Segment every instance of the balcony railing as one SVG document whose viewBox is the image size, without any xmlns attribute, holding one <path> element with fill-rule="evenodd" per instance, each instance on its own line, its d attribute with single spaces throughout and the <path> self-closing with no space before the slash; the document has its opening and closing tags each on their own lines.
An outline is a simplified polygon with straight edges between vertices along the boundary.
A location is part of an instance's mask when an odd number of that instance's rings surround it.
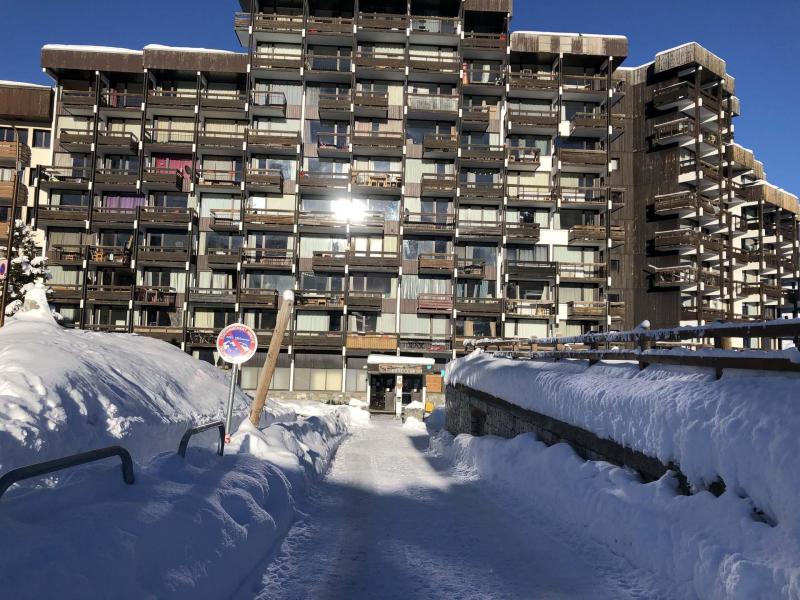
<svg viewBox="0 0 800 600">
<path fill-rule="evenodd" d="M 552 73 L 542 72 L 533 72 L 529 71 L 513 72 L 509 74 L 509 84 L 511 89 L 530 90 L 546 90 L 558 92 L 558 79 L 556 75 Z"/>
<path fill-rule="evenodd" d="M 457 177 L 453 174 L 447 174 L 443 175 L 437 174 L 423 174 L 421 180 L 421 188 L 423 193 L 435 194 L 438 193 L 450 193 L 455 192 L 457 185 Z"/>
<path fill-rule="evenodd" d="M 239 302 L 248 305 L 255 305 L 264 308 L 278 308 L 278 290 L 261 288 L 252 288 L 246 287 L 239 290 Z"/>
<path fill-rule="evenodd" d="M 418 16 L 411 16 L 410 23 L 410 29 L 414 33 L 456 34 L 458 31 L 458 19 L 446 17 Z"/>
<path fill-rule="evenodd" d="M 316 143 L 318 148 L 318 152 L 323 152 L 326 150 L 333 150 L 348 151 L 350 144 L 350 136 L 346 133 L 321 132 L 317 134 Z"/>
<path fill-rule="evenodd" d="M 351 171 L 351 181 L 353 185 L 381 189 L 400 189 L 402 185 L 402 172 L 372 171 Z"/>
<path fill-rule="evenodd" d="M 164 185 L 172 189 L 179 190 L 183 190 L 184 179 L 190 177 L 189 172 L 183 172 L 175 168 L 148 166 L 143 169 L 143 182 L 150 185 Z"/>
<path fill-rule="evenodd" d="M 344 294 L 341 292 L 335 292 L 312 290 L 302 290 L 295 293 L 296 299 L 295 305 L 299 309 L 340 309 L 344 307 Z"/>
<path fill-rule="evenodd" d="M 540 150 L 535 148 L 514 146 L 509 146 L 507 150 L 507 154 L 509 162 L 509 168 L 519 168 L 525 166 L 532 166 L 536 167 L 540 166 L 541 156 Z"/>
<path fill-rule="evenodd" d="M 5 165 L 12 166 L 19 162 L 23 168 L 30 166 L 31 156 L 31 151 L 29 146 L 21 142 L 7 141 L 0 141 L 0 165 Z"/>
<path fill-rule="evenodd" d="M 518 317 L 550 318 L 555 315 L 555 306 L 553 302 L 548 300 L 506 299 L 505 304 L 505 311 L 509 316 Z"/>
<path fill-rule="evenodd" d="M 312 268 L 317 271 L 325 271 L 330 270 L 339 271 L 343 271 L 347 260 L 347 256 L 345 252 L 326 251 L 314 251 L 312 258 Z"/>
<path fill-rule="evenodd" d="M 132 286 L 110 285 L 88 285 L 86 294 L 87 298 L 90 302 L 121 302 L 126 303 L 130 300 L 132 292 Z"/>
<path fill-rule="evenodd" d="M 294 251 L 290 249 L 275 249 L 250 248 L 242 250 L 242 262 L 245 267 L 256 268 L 270 268 L 290 270 L 294 263 Z"/>
<path fill-rule="evenodd" d="M 46 254 L 48 262 L 52 264 L 58 263 L 60 264 L 81 263 L 86 255 L 86 247 L 79 245 L 52 245 L 48 247 Z M 4 243 L 6 239 L 0 239 L 0 244 Z"/>
<path fill-rule="evenodd" d="M 219 186 L 230 187 L 239 186 L 242 180 L 242 173 L 241 169 L 209 169 L 202 167 L 198 171 L 198 182 L 200 185 L 213 186 Z"/>
<path fill-rule="evenodd" d="M 467 314 L 490 315 L 496 314 L 501 312 L 503 307 L 503 300 L 495 298 L 459 297 L 455 299 L 455 308 L 457 312 Z"/>
<path fill-rule="evenodd" d="M 249 147 L 263 147 L 269 149 L 286 151 L 287 150 L 296 152 L 300 141 L 299 133 L 295 132 L 270 130 L 254 128 L 250 128 L 247 132 L 247 142 Z"/>
<path fill-rule="evenodd" d="M 401 69 L 405 69 L 406 62 L 404 53 L 375 52 L 371 50 L 358 50 L 355 55 L 353 62 L 357 68 L 365 68 L 386 70 Z"/>
<path fill-rule="evenodd" d="M 310 72 L 327 72 L 350 73 L 351 69 L 352 59 L 350 55 L 336 55 L 320 54 L 311 52 L 306 55 L 305 60 L 305 67 Z"/>
<path fill-rule="evenodd" d="M 197 100 L 197 93 L 193 91 L 161 90 L 157 89 L 148 91 L 148 106 L 177 108 L 186 110 L 195 108 Z"/>
<path fill-rule="evenodd" d="M 252 61 L 252 68 L 255 70 L 276 70 L 299 71 L 303 63 L 303 59 L 301 55 L 296 53 L 276 51 L 272 52 L 257 51 L 253 54 Z"/>
<path fill-rule="evenodd" d="M 245 129 L 241 128 L 237 130 L 223 131 L 207 130 L 199 130 L 197 138 L 199 146 L 217 148 L 227 148 L 240 149 L 245 141 L 246 133 Z"/>
<path fill-rule="evenodd" d="M 566 164 L 578 165 L 607 166 L 608 162 L 608 153 L 603 149 L 587 149 L 565 148 L 558 148 L 557 154 L 560 161 Z"/>
<path fill-rule="evenodd" d="M 516 183 L 508 183 L 507 188 L 508 196 L 510 202 L 520 203 L 543 204 L 554 204 L 556 200 L 556 191 L 549 186 L 528 185 Z"/>
<path fill-rule="evenodd" d="M 604 317 L 606 312 L 606 302 L 598 301 L 571 301 L 567 303 L 567 318 L 581 318 L 600 319 Z"/>
<path fill-rule="evenodd" d="M 407 97 L 408 108 L 413 110 L 440 113 L 455 113 L 458 111 L 459 99 L 459 95 L 437 95 L 429 94 L 409 93 Z"/>
<path fill-rule="evenodd" d="M 489 33 L 464 32 L 463 43 L 464 48 L 473 49 L 505 50 L 507 43 L 507 35 L 503 34 Z"/>
<path fill-rule="evenodd" d="M 373 13 L 359 12 L 357 21 L 359 30 L 374 31 L 405 31 L 408 26 L 408 19 L 407 15 L 387 13 Z"/>
<path fill-rule="evenodd" d="M 442 294 L 420 293 L 417 298 L 417 311 L 422 313 L 437 314 L 451 314 L 453 309 L 453 298 L 452 294 Z"/>
<path fill-rule="evenodd" d="M 344 17 L 325 17 L 308 15 L 306 27 L 309 34 L 322 33 L 328 33 L 353 34 L 353 19 Z"/>
<path fill-rule="evenodd" d="M 456 53 L 444 53 L 437 55 L 429 55 L 418 53 L 412 50 L 409 53 L 408 63 L 410 71 L 433 72 L 440 74 L 458 74 L 462 65 Z"/>
<path fill-rule="evenodd" d="M 506 224 L 506 233 L 508 237 L 516 240 L 517 241 L 524 239 L 533 242 L 540 240 L 540 225 L 537 223 L 526 223 L 522 222 L 516 223 L 511 222 Z"/>
<path fill-rule="evenodd" d="M 459 218 L 457 224 L 459 235 L 484 236 L 500 236 L 502 233 L 502 222 L 495 220 L 484 220 Z"/>
<path fill-rule="evenodd" d="M 372 350 L 391 351 L 396 350 L 398 345 L 398 338 L 397 334 L 366 332 L 368 333 L 354 332 L 348 332 L 346 338 L 346 345 L 348 349 Z"/>
<path fill-rule="evenodd" d="M 428 253 L 418 255 L 418 268 L 419 272 L 438 274 L 446 274 L 451 273 L 455 269 L 456 263 L 455 255 L 448 253 Z"/>
<path fill-rule="evenodd" d="M 553 280 L 556 276 L 556 263 L 545 261 L 519 260 L 510 259 L 506 261 L 504 266 L 506 273 L 510 279 L 537 280 Z"/>
<path fill-rule="evenodd" d="M 695 121 L 686 117 L 654 125 L 653 130 L 653 139 L 657 142 L 667 142 L 674 141 L 674 138 L 686 136 L 691 137 L 696 136 Z"/>
<path fill-rule="evenodd" d="M 320 93 L 319 96 L 318 107 L 320 111 L 328 110 L 345 111 L 349 111 L 351 106 L 351 95 L 349 91 L 348 92 L 334 93 Z"/>
<path fill-rule="evenodd" d="M 412 352 L 426 352 L 430 353 L 439 352 L 450 352 L 452 349 L 452 339 L 448 336 L 423 335 L 417 334 L 401 334 L 399 346 L 401 351 Z"/>
<path fill-rule="evenodd" d="M 506 155 L 506 150 L 504 145 L 468 143 L 461 146 L 461 160 L 482 161 L 488 162 L 503 161 Z M 529 150 L 535 154 L 535 149 Z"/>
<path fill-rule="evenodd" d="M 355 106 L 361 108 L 386 109 L 388 106 L 388 92 L 357 89 L 354 95 L 354 102 Z"/>
<path fill-rule="evenodd" d="M 134 292 L 134 302 L 142 304 L 165 306 L 175 306 L 177 292 L 174 288 L 166 286 L 138 286 Z"/>
<path fill-rule="evenodd" d="M 398 252 L 378 251 L 366 251 L 352 250 L 347 252 L 347 262 L 350 270 L 374 269 L 381 270 L 396 270 L 400 264 L 400 256 Z"/>
<path fill-rule="evenodd" d="M 582 75 L 562 74 L 562 85 L 565 92 L 605 92 L 608 88 L 608 81 L 606 75 Z"/>
<path fill-rule="evenodd" d="M 372 149 L 396 149 L 399 151 L 405 143 L 405 138 L 402 132 L 380 131 L 355 131 L 352 136 L 353 146 L 363 152 L 368 152 Z"/>
<path fill-rule="evenodd" d="M 244 110 L 248 97 L 246 93 L 238 92 L 230 92 L 209 90 L 201 91 L 200 104 L 201 108 L 207 109 L 228 110 L 236 110 L 234 111 Z"/>
<path fill-rule="evenodd" d="M 704 212 L 710 215 L 716 214 L 718 210 L 714 203 L 701 195 L 691 191 L 682 191 L 674 193 L 655 196 L 654 200 L 654 210 L 656 214 L 664 215 L 686 210 L 690 211 L 697 212 L 702 208 Z"/>
<path fill-rule="evenodd" d="M 604 241 L 608 238 L 613 242 L 624 242 L 624 228 L 616 226 L 610 227 L 608 233 L 604 225 L 573 225 L 569 231 L 569 241 Z"/>
<path fill-rule="evenodd" d="M 416 213 L 406 212 L 403 217 L 403 225 L 414 231 L 445 231 L 452 230 L 455 225 L 455 214 L 447 213 L 424 212 Z"/>
<path fill-rule="evenodd" d="M 454 155 L 458 150 L 458 138 L 457 134 L 441 133 L 435 134 L 427 134 L 423 136 L 423 147 L 424 151 L 452 152 Z"/>
<path fill-rule="evenodd" d="M 139 210 L 139 223 L 159 225 L 185 225 L 192 222 L 194 214 L 193 209 L 185 207 L 142 206 Z"/>
<path fill-rule="evenodd" d="M 292 340 L 295 347 L 300 348 L 329 348 L 336 349 L 341 348 L 344 344 L 344 334 L 340 331 L 293 331 Z"/>
<path fill-rule="evenodd" d="M 592 281 L 605 280 L 606 276 L 606 264 L 590 262 L 588 263 L 564 263 L 560 262 L 556 264 L 560 279 L 567 281 Z"/>
<path fill-rule="evenodd" d="M 480 279 L 484 277 L 486 273 L 486 265 L 485 261 L 481 259 L 465 258 L 457 258 L 458 278 L 475 278 Z"/>
<path fill-rule="evenodd" d="M 466 69 L 463 73 L 463 83 L 467 85 L 477 85 L 500 86 L 504 83 L 505 70 L 501 67 L 493 67 L 485 68 L 471 65 L 467 65 Z"/>
<path fill-rule="evenodd" d="M 121 246 L 90 246 L 88 249 L 88 259 L 90 263 L 106 265 L 114 265 L 129 266 L 131 258 L 131 251 Z"/>
<path fill-rule="evenodd" d="M 287 227 L 291 228 L 295 220 L 295 212 L 291 210 L 281 210 L 261 208 L 247 208 L 245 212 L 244 220 L 246 224 L 252 227 L 257 226 L 276 226 L 282 229 Z"/>
<path fill-rule="evenodd" d="M 52 185 L 77 184 L 83 185 L 88 184 L 91 179 L 91 172 L 88 167 L 46 166 L 41 167 L 42 182 Z"/>
<path fill-rule="evenodd" d="M 226 304 L 236 303 L 236 290 L 228 288 L 192 287 L 189 291 L 189 301 L 197 303 Z"/>
<path fill-rule="evenodd" d="M 125 186 L 135 186 L 138 180 L 138 169 L 101 167 L 96 169 L 95 176 L 95 182 L 101 184 Z"/>
<path fill-rule="evenodd" d="M 61 96 L 61 102 L 64 107 L 69 109 L 82 108 L 90 108 L 94 106 L 96 102 L 96 90 L 69 90 L 63 89 Z"/>
<path fill-rule="evenodd" d="M 333 188 L 340 189 L 347 188 L 348 183 L 351 179 L 351 175 L 347 173 L 317 172 L 301 172 L 299 182 L 301 186 L 313 188 L 329 189 Z"/>
<path fill-rule="evenodd" d="M 183 263 L 189 260 L 190 254 L 188 248 L 172 246 L 159 246 L 145 245 L 138 248 L 137 253 L 137 261 L 155 263 L 165 263 L 169 264 L 178 263 Z"/>
<path fill-rule="evenodd" d="M 183 130 L 160 127 L 152 127 L 145 130 L 145 141 L 150 144 L 178 145 L 191 146 L 194 141 L 194 130 Z"/>
<path fill-rule="evenodd" d="M 375 311 L 381 311 L 383 304 L 383 294 L 380 292 L 374 292 L 355 290 L 348 291 L 346 301 L 349 309 L 360 311 L 368 310 Z"/>
</svg>

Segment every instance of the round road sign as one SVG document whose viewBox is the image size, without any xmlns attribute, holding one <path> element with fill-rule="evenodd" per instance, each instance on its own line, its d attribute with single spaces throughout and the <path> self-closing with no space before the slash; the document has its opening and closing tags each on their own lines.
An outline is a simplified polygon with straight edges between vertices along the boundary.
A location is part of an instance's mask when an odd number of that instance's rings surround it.
<svg viewBox="0 0 800 600">
<path fill-rule="evenodd" d="M 221 358 L 226 362 L 234 364 L 242 364 L 249 360 L 255 353 L 258 346 L 257 337 L 254 331 L 249 327 L 245 325 L 236 323 L 228 326 L 223 329 L 218 336 L 216 345 Z"/>
</svg>

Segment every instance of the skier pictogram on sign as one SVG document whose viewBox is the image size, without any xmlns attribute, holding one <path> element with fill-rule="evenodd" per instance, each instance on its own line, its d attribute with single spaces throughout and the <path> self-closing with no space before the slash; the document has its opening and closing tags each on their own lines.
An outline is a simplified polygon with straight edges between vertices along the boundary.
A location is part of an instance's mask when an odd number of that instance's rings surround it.
<svg viewBox="0 0 800 600">
<path fill-rule="evenodd" d="M 226 362 L 236 364 L 241 364 L 249 360 L 255 353 L 258 346 L 257 337 L 255 333 L 251 328 L 241 324 L 234 324 L 228 326 L 221 331 L 217 339 L 217 349 L 222 359 Z"/>
</svg>

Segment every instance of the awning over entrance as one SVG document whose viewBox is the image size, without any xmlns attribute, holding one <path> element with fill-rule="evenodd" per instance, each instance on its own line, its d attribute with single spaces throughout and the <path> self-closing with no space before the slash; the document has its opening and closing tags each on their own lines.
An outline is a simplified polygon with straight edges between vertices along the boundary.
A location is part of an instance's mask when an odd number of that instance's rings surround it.
<svg viewBox="0 0 800 600">
<path fill-rule="evenodd" d="M 414 374 L 421 375 L 430 372 L 433 368 L 436 361 L 432 358 L 370 354 L 367 359 L 368 372 L 373 373 Z"/>
</svg>

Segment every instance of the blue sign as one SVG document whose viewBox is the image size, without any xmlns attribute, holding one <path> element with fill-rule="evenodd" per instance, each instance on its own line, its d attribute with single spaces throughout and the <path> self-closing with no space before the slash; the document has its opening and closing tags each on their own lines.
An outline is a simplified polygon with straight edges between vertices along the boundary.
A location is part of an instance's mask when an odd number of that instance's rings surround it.
<svg viewBox="0 0 800 600">
<path fill-rule="evenodd" d="M 250 327 L 242 324 L 233 324 L 224 328 L 218 336 L 216 345 L 221 358 L 226 362 L 234 364 L 241 364 L 247 362 L 255 353 L 258 346 L 257 335 Z"/>
</svg>

